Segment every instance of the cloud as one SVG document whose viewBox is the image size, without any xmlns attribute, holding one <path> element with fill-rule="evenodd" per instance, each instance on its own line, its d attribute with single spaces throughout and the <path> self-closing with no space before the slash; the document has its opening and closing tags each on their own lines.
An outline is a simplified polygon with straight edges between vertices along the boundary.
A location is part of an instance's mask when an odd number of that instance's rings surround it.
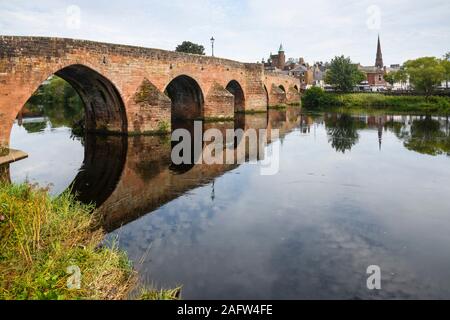
<svg viewBox="0 0 450 320">
<path fill-rule="evenodd" d="M 416 0 L 408 1 L 345 0 L 329 1 L 323 0 L 309 1 L 287 0 L 275 2 L 271 0 L 193 0 L 189 2 L 174 0 L 169 2 L 134 0 L 124 2 L 74 0 L 70 1 L 41 0 L 37 3 L 20 0 L 0 3 L 0 25 L 2 34 L 69 37 L 161 48 L 172 50 L 185 39 L 203 44 L 210 51 L 209 39 L 213 35 L 216 39 L 216 53 L 223 57 L 252 62 L 260 60 L 278 49 L 279 43 L 283 42 L 288 56 L 297 57 L 303 56 L 310 62 L 330 59 L 335 55 L 344 54 L 363 64 L 374 64 L 377 32 L 381 32 L 383 49 L 386 63 L 396 63 L 425 54 L 440 56 L 450 49 L 445 45 L 450 43 L 450 32 L 447 26 L 450 18 L 450 2 L 442 0 L 432 0 L 425 2 Z M 67 8 L 70 4 L 81 8 L 81 28 L 66 28 Z M 381 14 L 380 30 L 367 28 L 368 10 L 371 6 L 379 7 Z"/>
</svg>

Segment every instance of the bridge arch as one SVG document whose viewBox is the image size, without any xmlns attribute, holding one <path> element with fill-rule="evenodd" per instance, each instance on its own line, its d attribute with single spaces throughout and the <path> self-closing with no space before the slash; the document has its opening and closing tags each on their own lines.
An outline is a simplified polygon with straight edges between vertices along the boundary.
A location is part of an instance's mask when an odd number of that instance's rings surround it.
<svg viewBox="0 0 450 320">
<path fill-rule="evenodd" d="M 4 132 L 0 137 L 0 144 L 9 146 L 11 132 L 14 121 L 39 88 L 54 76 L 58 76 L 67 82 L 77 93 L 83 103 L 85 118 L 84 128 L 89 132 L 118 133 L 122 134 L 128 132 L 128 122 L 126 110 L 121 94 L 114 83 L 109 79 L 92 68 L 81 64 L 69 64 L 65 66 L 57 68 L 49 68 L 28 76 L 30 78 L 29 83 L 25 86 L 21 86 L 17 94 L 10 95 L 10 105 L 15 103 L 14 107 L 9 111 L 5 120 Z"/>
<path fill-rule="evenodd" d="M 287 92 L 284 86 L 283 85 L 279 85 L 279 87 L 285 94 Z"/>
<path fill-rule="evenodd" d="M 65 80 L 76 90 L 84 104 L 85 108 L 85 120 L 86 130 L 92 132 L 100 131 L 103 132 L 126 133 L 128 129 L 127 117 L 124 103 L 118 90 L 112 81 L 93 69 L 84 65 L 78 64 L 74 64 L 63 68 L 53 74 Z"/>
<path fill-rule="evenodd" d="M 181 75 L 174 78 L 167 86 L 164 93 L 171 99 L 172 105 L 171 112 L 172 116 L 172 120 L 187 119 L 198 119 L 204 117 L 204 96 L 201 88 L 197 81 L 191 77 L 186 75 Z"/>
<path fill-rule="evenodd" d="M 236 112 L 240 112 L 245 111 L 245 95 L 243 90 L 242 87 L 239 82 L 235 80 L 231 80 L 226 87 L 226 90 L 230 92 L 234 97 L 234 111 Z"/>
</svg>

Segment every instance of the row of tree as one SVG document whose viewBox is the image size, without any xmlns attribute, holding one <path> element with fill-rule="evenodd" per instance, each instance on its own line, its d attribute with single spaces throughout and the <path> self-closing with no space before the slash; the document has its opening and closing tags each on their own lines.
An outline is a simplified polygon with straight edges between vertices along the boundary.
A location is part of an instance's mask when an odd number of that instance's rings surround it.
<svg viewBox="0 0 450 320">
<path fill-rule="evenodd" d="M 450 80 L 450 52 L 448 52 L 442 60 L 435 57 L 424 57 L 413 60 L 410 60 L 404 63 L 400 70 L 388 73 L 385 77 L 385 80 L 392 85 L 395 83 L 399 83 L 404 84 L 409 80 L 414 89 L 425 94 L 427 96 L 431 95 L 437 86 L 441 85 L 445 80 L 447 88 Z"/>
<path fill-rule="evenodd" d="M 409 81 L 414 90 L 424 94 L 426 96 L 430 96 L 439 85 L 446 80 L 447 86 L 450 81 L 450 51 L 441 59 L 434 57 L 424 57 L 407 61 L 398 71 L 392 72 L 385 75 L 385 80 L 392 85 L 395 83 L 405 84 Z M 327 71 L 325 79 L 326 83 L 334 86 L 338 91 L 345 92 L 351 92 L 355 86 L 365 80 L 366 76 L 363 72 L 359 70 L 357 65 L 353 63 L 349 57 L 337 56 L 331 62 Z"/>
<path fill-rule="evenodd" d="M 448 122 L 443 122 L 432 118 L 431 116 L 427 116 L 414 119 L 410 126 L 404 123 L 391 120 L 383 124 L 382 129 L 391 131 L 403 142 L 405 147 L 409 150 L 424 154 L 435 156 L 440 155 L 446 155 L 450 156 L 450 135 Z M 336 151 L 344 153 L 349 152 L 359 142 L 360 136 L 360 131 L 369 127 L 367 123 L 348 113 L 340 114 L 325 114 L 325 125 L 329 142 Z"/>
</svg>

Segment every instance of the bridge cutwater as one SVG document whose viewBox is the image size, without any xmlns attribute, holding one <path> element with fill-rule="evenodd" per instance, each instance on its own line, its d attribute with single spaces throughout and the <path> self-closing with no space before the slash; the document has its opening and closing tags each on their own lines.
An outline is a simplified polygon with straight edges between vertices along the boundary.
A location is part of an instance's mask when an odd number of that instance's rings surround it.
<svg viewBox="0 0 450 320">
<path fill-rule="evenodd" d="M 235 112 L 266 111 L 268 106 L 272 106 L 299 102 L 299 80 L 286 75 L 266 72 L 261 64 L 245 63 L 225 59 L 153 49 L 72 39 L 33 37 L 0 36 L 0 146 L 8 146 L 12 126 L 20 110 L 42 83 L 52 75 L 57 75 L 70 83 L 79 94 L 85 104 L 86 114 L 86 127 L 88 131 L 121 134 L 146 134 L 169 128 L 172 119 L 207 119 L 234 118 Z"/>
</svg>

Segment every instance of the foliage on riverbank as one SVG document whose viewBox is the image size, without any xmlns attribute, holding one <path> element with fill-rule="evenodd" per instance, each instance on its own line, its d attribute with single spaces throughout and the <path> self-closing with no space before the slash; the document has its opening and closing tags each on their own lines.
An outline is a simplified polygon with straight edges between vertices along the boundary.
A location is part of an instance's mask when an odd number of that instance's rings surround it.
<svg viewBox="0 0 450 320">
<path fill-rule="evenodd" d="M 38 89 L 30 98 L 25 105 L 22 111 L 24 117 L 45 115 L 51 122 L 53 127 L 59 127 L 63 126 L 70 127 L 79 127 L 80 123 L 84 123 L 85 113 L 84 104 L 79 95 L 69 83 L 62 79 L 56 76 L 52 76 L 45 84 L 41 85 Z M 32 127 L 32 123 L 25 123 L 25 127 L 31 127 L 29 130 L 33 130 Z M 38 128 L 36 131 L 43 128 Z"/>
<path fill-rule="evenodd" d="M 0 157 L 3 156 L 5 156 L 9 154 L 9 149 L 4 147 L 0 147 Z"/>
<path fill-rule="evenodd" d="M 51 198 L 46 191 L 27 185 L 11 185 L 0 182 L 0 300 L 74 300 L 81 299 L 104 300 L 119 300 L 127 298 L 136 285 L 137 276 L 128 257 L 115 246 L 107 247 L 101 245 L 105 234 L 97 226 L 97 222 L 92 213 L 93 207 L 78 203 L 68 192 L 56 198 Z M 81 276 L 80 289 L 69 289 L 68 283 L 73 283 L 75 274 L 67 274 L 69 267 L 73 271 L 79 269 Z"/>
<path fill-rule="evenodd" d="M 401 112 L 419 112 L 441 114 L 446 115 L 450 114 L 450 98 L 446 97 L 431 96 L 427 98 L 423 96 L 391 96 L 382 94 L 362 93 L 352 93 L 346 94 L 330 93 L 326 92 L 319 88 L 313 88 L 306 91 L 302 99 L 304 107 L 314 109 L 325 109 L 337 107 L 350 110 L 355 108 L 360 109 L 368 109 Z"/>
</svg>

